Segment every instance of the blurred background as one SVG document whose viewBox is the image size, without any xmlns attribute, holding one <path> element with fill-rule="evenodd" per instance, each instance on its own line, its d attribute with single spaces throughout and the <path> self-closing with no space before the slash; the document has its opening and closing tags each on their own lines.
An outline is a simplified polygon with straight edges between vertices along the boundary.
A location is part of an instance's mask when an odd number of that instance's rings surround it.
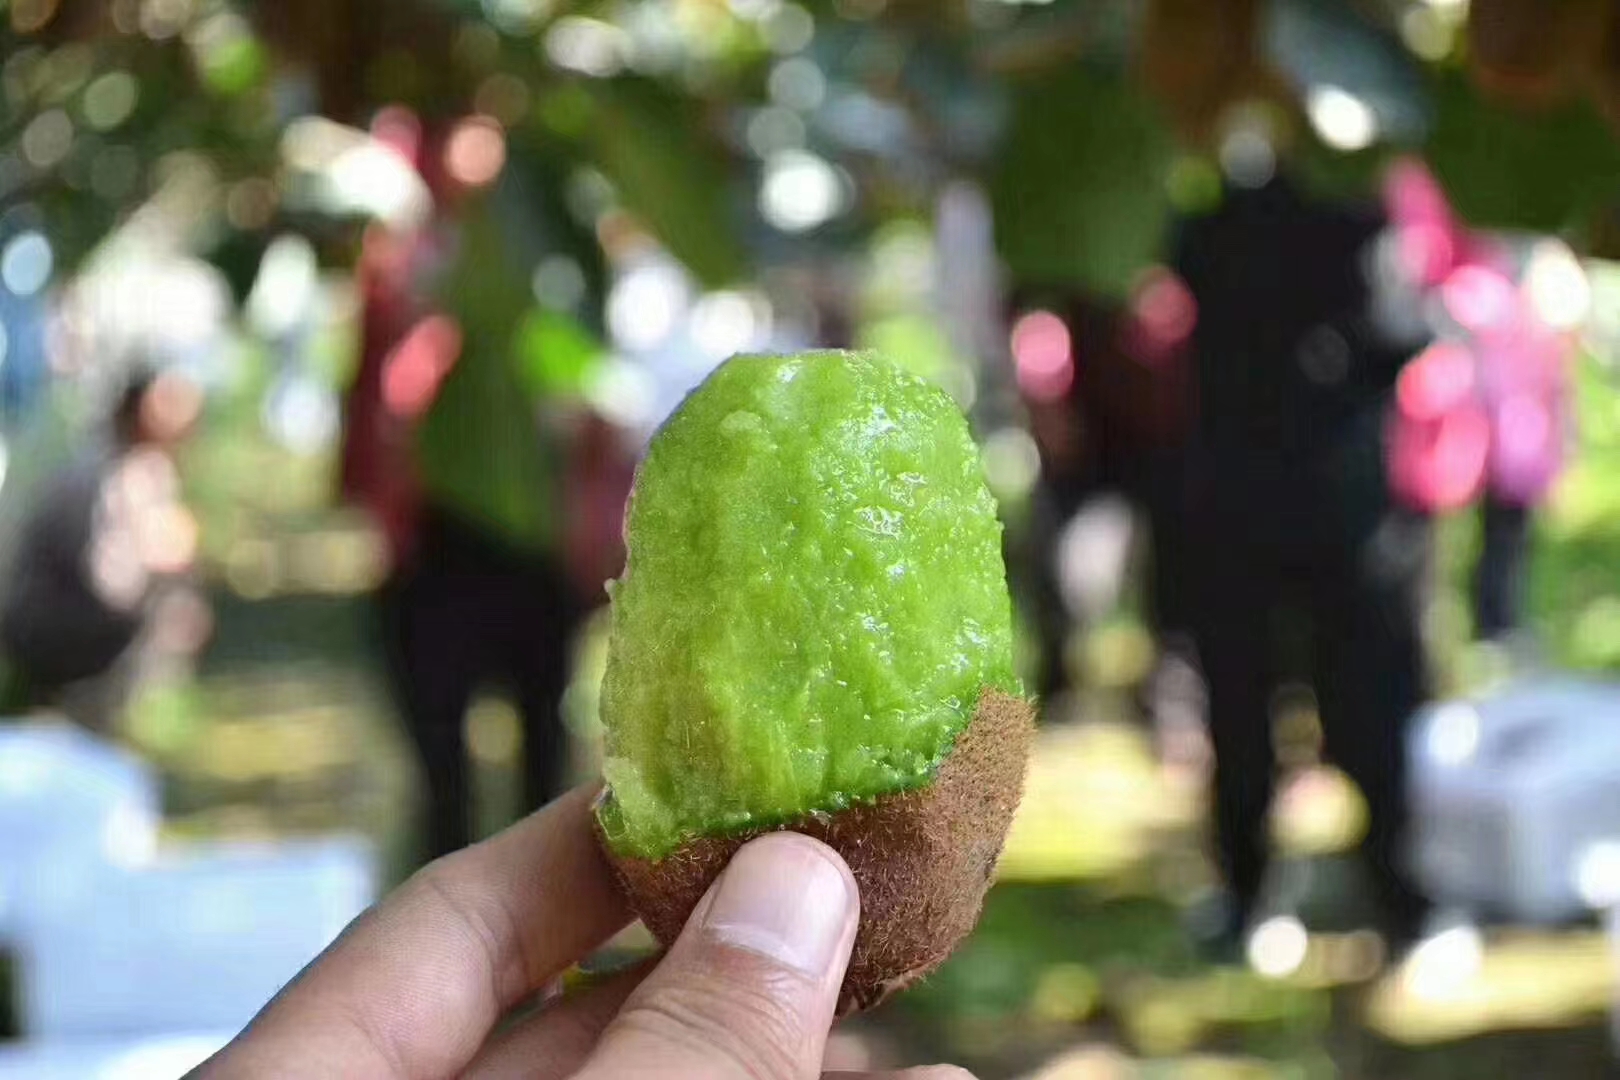
<svg viewBox="0 0 1620 1080">
<path fill-rule="evenodd" d="M 1620 3 L 1584 0 L 0 0 L 0 1077 L 170 1077 L 201 1061 L 372 898 L 432 856 L 495 830 L 596 769 L 605 581 L 618 572 L 623 505 L 640 448 L 687 391 L 732 353 L 825 346 L 874 348 L 946 388 L 972 417 L 1004 516 L 1025 683 L 1044 703 L 1027 793 L 978 932 L 933 980 L 848 1027 L 836 1051 L 847 1064 L 958 1060 L 988 1079 L 1589 1077 L 1614 1073 L 1620 1011 L 1620 260 Z"/>
</svg>

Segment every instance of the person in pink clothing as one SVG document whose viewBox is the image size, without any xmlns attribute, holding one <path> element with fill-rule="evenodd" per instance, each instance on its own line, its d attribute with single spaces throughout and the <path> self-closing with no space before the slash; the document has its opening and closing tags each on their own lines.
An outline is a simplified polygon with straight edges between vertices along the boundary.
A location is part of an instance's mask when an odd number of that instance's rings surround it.
<svg viewBox="0 0 1620 1080">
<path fill-rule="evenodd" d="M 1389 434 L 1389 462 L 1393 487 L 1407 504 L 1430 514 L 1459 510 L 1477 501 L 1482 505 L 1482 546 L 1472 586 L 1476 636 L 1489 640 L 1507 637 L 1519 629 L 1532 514 L 1561 474 L 1569 441 L 1568 362 L 1573 345 L 1567 328 L 1555 326 L 1534 300 L 1534 259 L 1527 270 L 1508 245 L 1472 232 L 1454 216 L 1437 182 L 1421 163 L 1405 160 L 1390 170 L 1385 201 L 1394 223 L 1400 267 L 1434 303 L 1445 336 L 1414 360 L 1402 374 Z"/>
<path fill-rule="evenodd" d="M 1532 304 L 1521 299 L 1501 325 L 1488 328 L 1475 341 L 1480 370 L 1480 391 L 1491 434 L 1482 504 L 1483 542 L 1474 582 L 1475 633 L 1482 639 L 1501 639 L 1520 629 L 1533 511 L 1543 502 L 1563 469 L 1568 438 L 1567 361 L 1571 347 L 1565 335 L 1546 324 Z"/>
</svg>

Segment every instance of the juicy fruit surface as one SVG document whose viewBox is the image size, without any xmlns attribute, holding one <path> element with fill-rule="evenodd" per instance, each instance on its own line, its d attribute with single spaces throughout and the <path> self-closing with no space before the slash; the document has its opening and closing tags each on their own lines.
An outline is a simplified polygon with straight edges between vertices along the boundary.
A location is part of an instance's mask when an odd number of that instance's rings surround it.
<svg viewBox="0 0 1620 1080">
<path fill-rule="evenodd" d="M 612 797 L 601 812 L 604 831 L 615 851 L 659 859 L 691 837 L 780 823 L 925 785 L 968 722 L 984 688 L 1016 689 L 1011 656 L 1011 616 L 996 513 L 965 418 L 943 392 L 869 354 L 825 352 L 781 357 L 737 357 L 716 370 L 656 436 L 639 473 L 627 525 L 629 563 L 613 592 L 612 633 L 601 702 L 608 740 L 604 772 Z"/>
</svg>

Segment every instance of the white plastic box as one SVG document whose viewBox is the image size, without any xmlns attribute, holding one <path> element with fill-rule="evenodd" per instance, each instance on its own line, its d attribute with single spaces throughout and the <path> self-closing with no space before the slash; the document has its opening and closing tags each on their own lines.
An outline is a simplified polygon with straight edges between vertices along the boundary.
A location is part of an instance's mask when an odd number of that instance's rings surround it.
<svg viewBox="0 0 1620 1080">
<path fill-rule="evenodd" d="M 28 1037 L 45 1043 L 167 1033 L 239 1029 L 373 901 L 377 874 L 370 844 L 356 838 L 255 845 L 202 845 L 179 849 L 148 866 L 132 870 L 109 869 L 95 892 L 29 919 L 28 935 L 20 950 L 22 1022 Z"/>
<path fill-rule="evenodd" d="M 156 851 L 161 813 L 158 781 L 150 768 L 134 756 L 69 725 L 7 722 L 0 724 L 0 942 L 15 944 L 34 910 L 48 911 L 94 892 L 107 867 L 131 868 L 149 862 Z"/>
<path fill-rule="evenodd" d="M 172 1080 L 189 1072 L 226 1044 L 233 1033 L 165 1035 L 142 1038 L 62 1044 L 0 1044 L 0 1080 Z"/>
<path fill-rule="evenodd" d="M 1421 712 L 1411 731 L 1412 867 L 1424 889 L 1441 905 L 1525 922 L 1554 922 L 1576 917 L 1620 900 L 1620 869 L 1614 855 L 1620 836 L 1620 685 L 1557 677 L 1526 681 L 1484 700 L 1440 703 Z"/>
</svg>

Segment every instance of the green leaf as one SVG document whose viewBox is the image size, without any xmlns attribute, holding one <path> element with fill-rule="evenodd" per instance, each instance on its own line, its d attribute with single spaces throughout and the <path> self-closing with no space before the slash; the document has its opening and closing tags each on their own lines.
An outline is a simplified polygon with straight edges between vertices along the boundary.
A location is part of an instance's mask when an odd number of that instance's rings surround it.
<svg viewBox="0 0 1620 1080">
<path fill-rule="evenodd" d="M 1052 285 L 1068 283 L 1107 296 L 1124 296 L 1136 274 L 1159 257 L 1169 220 L 1170 204 L 1165 181 L 1173 156 L 1173 141 L 1154 109 L 1138 89 L 1122 78 L 1101 75 L 1073 65 L 1025 81 L 1015 89 L 1013 122 L 992 180 L 998 247 L 1017 280 Z"/>
<path fill-rule="evenodd" d="M 702 127 L 699 105 L 671 94 L 668 89 L 643 79 L 623 78 L 584 83 L 595 103 L 593 126 L 585 134 L 587 151 L 614 184 L 625 207 L 638 216 L 674 256 L 708 287 L 720 286 L 743 277 L 747 264 L 727 197 L 729 172 L 722 150 Z"/>
<path fill-rule="evenodd" d="M 1620 144 L 1587 100 L 1545 110 L 1520 110 L 1484 99 L 1460 70 L 1437 75 L 1433 87 L 1437 122 L 1428 147 L 1429 160 L 1460 214 L 1477 226 L 1554 232 L 1579 226 L 1620 193 Z"/>
</svg>

